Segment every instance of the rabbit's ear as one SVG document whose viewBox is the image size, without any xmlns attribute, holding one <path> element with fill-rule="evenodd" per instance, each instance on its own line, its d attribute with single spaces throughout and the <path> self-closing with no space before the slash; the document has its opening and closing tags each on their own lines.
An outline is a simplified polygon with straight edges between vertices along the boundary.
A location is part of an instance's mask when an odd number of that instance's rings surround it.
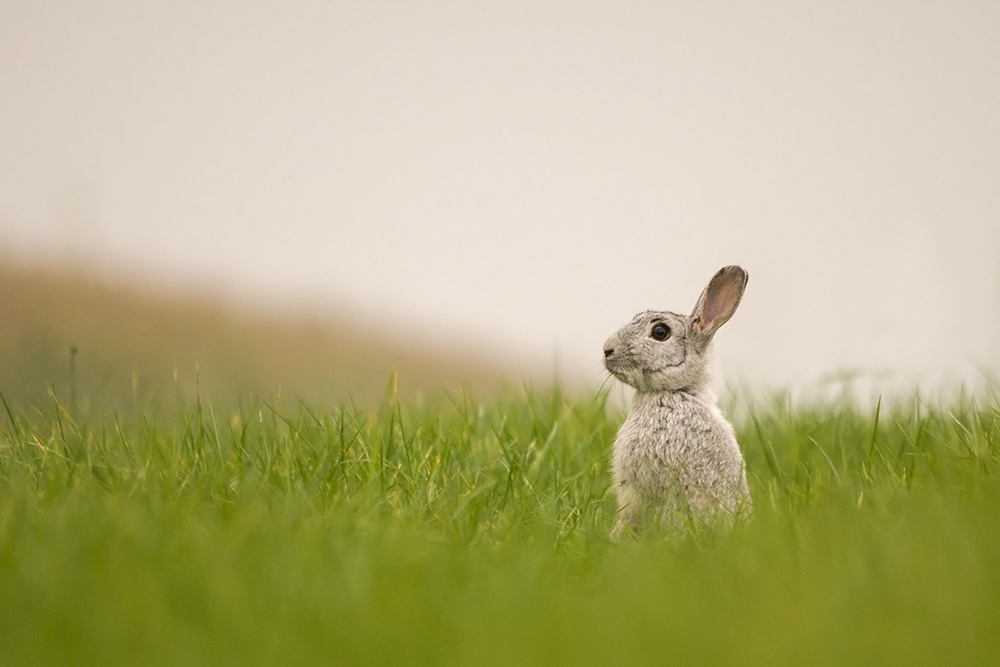
<svg viewBox="0 0 1000 667">
<path fill-rule="evenodd" d="M 748 273 L 740 266 L 732 265 L 720 269 L 711 280 L 699 299 L 691 315 L 692 325 L 696 339 L 702 349 L 708 344 L 716 331 L 732 317 L 740 302 L 748 280 Z"/>
</svg>

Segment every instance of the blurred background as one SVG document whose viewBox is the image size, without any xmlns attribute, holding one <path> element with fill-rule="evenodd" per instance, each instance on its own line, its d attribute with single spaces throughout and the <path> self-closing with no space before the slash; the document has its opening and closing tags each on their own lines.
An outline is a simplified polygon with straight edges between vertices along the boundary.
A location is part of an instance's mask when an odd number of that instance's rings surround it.
<svg viewBox="0 0 1000 667">
<path fill-rule="evenodd" d="M 127 385 L 134 398 L 158 385 L 284 387 L 329 394 L 381 392 L 393 367 L 407 389 L 509 380 L 596 388 L 604 379 L 600 349 L 605 338 L 641 309 L 688 311 L 715 269 L 739 262 L 752 276 L 740 311 L 716 338 L 717 381 L 759 388 L 805 387 L 849 376 L 905 387 L 974 385 L 1000 366 L 1000 5 L 989 2 L 743 3 L 735 2 L 188 2 L 0 2 L 0 390 L 32 393 L 87 371 L 97 386 Z"/>
</svg>

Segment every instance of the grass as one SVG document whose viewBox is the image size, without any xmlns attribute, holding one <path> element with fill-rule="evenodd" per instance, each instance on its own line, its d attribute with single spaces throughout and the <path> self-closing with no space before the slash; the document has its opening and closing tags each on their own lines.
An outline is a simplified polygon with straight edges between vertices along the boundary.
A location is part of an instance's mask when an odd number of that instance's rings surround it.
<svg viewBox="0 0 1000 667">
<path fill-rule="evenodd" d="M 865 412 L 847 403 L 792 407 L 787 398 L 739 405 L 737 430 L 750 473 L 756 513 L 748 526 L 728 536 L 697 535 L 614 546 L 607 539 L 617 509 L 609 487 L 608 452 L 623 414 L 598 397 L 513 389 L 483 405 L 464 393 L 398 402 L 391 385 L 380 407 L 275 403 L 250 397 L 223 413 L 207 402 L 179 400 L 174 412 L 78 413 L 55 396 L 47 405 L 8 406 L 0 435 L 0 664 L 424 664 L 457 665 L 639 664 L 997 664 L 1000 651 L 1000 403 L 965 396 L 937 405 L 917 397 Z"/>
</svg>

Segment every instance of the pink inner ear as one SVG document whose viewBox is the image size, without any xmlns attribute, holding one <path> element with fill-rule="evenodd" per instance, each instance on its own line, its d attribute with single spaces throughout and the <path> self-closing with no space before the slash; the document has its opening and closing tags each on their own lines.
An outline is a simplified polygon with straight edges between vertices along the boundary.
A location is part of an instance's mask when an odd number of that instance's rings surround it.
<svg viewBox="0 0 1000 667">
<path fill-rule="evenodd" d="M 731 316 L 740 294 L 736 283 L 732 280 L 721 279 L 719 286 L 713 285 L 709 290 L 707 296 L 700 328 L 704 331 L 714 325 L 720 320 L 724 321 Z"/>
</svg>

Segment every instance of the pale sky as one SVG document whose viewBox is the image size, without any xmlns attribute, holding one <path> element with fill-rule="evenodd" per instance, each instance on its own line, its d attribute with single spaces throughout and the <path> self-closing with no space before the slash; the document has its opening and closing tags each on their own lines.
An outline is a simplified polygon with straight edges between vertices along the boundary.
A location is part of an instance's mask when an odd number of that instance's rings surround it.
<svg viewBox="0 0 1000 667">
<path fill-rule="evenodd" d="M 532 360 L 599 383 L 602 341 L 640 309 L 689 310 L 712 274 L 724 264 L 740 263 L 751 275 L 741 311 L 717 335 L 717 375 L 769 386 L 809 382 L 843 368 L 929 382 L 974 376 L 978 367 L 1000 368 L 1000 4 L 993 2 L 361 2 L 0 2 L 0 243 L 12 254 L 75 259 L 110 273 L 218 293 L 263 305 L 310 304 L 333 318 L 345 304 L 404 336 L 467 341 L 489 352 Z"/>
</svg>

